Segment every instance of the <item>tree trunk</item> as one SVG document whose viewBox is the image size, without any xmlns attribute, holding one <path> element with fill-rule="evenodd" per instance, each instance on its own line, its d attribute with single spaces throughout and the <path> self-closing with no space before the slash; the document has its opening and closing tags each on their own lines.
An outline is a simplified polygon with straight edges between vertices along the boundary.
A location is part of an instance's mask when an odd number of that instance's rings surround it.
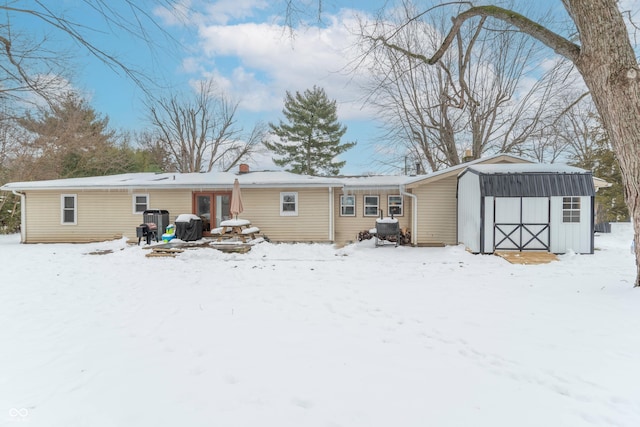
<svg viewBox="0 0 640 427">
<path fill-rule="evenodd" d="M 592 97 L 607 130 L 622 172 L 626 200 L 634 226 L 634 241 L 640 243 L 640 71 L 622 15 L 615 0 L 565 0 L 564 2 L 577 27 L 581 44 L 581 51 L 575 63 L 591 93 Z M 637 273 L 634 286 L 640 286 L 640 244 L 635 244 L 635 249 Z"/>
<path fill-rule="evenodd" d="M 580 44 L 576 44 L 519 14 L 496 6 L 484 6 L 472 7 L 454 18 L 452 28 L 445 38 L 441 46 L 426 63 L 436 64 L 450 46 L 462 24 L 468 19 L 478 16 L 489 16 L 509 23 L 538 40 L 573 62 L 585 81 L 607 132 L 621 169 L 627 204 L 634 227 L 636 270 L 635 288 L 640 286 L 640 70 L 630 39 L 626 24 L 620 11 L 617 0 L 561 0 L 576 26 Z"/>
</svg>

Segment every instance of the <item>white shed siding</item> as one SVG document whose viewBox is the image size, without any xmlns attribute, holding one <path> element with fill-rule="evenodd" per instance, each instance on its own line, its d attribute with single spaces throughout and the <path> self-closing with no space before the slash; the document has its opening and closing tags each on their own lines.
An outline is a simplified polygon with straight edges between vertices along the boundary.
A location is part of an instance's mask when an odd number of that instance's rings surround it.
<svg viewBox="0 0 640 427">
<path fill-rule="evenodd" d="M 490 196 L 486 196 L 484 199 L 484 221 L 483 225 L 484 229 L 484 246 L 482 252 L 485 253 L 492 253 L 494 249 L 494 197 Z"/>
<path fill-rule="evenodd" d="M 500 224 L 520 224 L 520 198 L 515 198 L 497 197 L 495 200 L 495 223 Z M 487 219 L 491 221 L 492 217 Z"/>
<path fill-rule="evenodd" d="M 573 251 L 577 253 L 591 253 L 592 224 L 591 197 L 585 196 L 580 197 L 580 223 L 563 223 L 563 216 L 562 197 L 551 197 L 551 244 L 550 251 L 554 253 L 565 253 L 569 251 Z"/>
<path fill-rule="evenodd" d="M 466 246 L 467 249 L 474 253 L 480 252 L 481 207 L 480 202 L 480 192 L 477 174 L 467 173 L 460 177 L 458 184 L 458 241 Z"/>
<path fill-rule="evenodd" d="M 545 197 L 526 197 L 522 199 L 522 222 L 526 224 L 549 224 L 549 198 Z"/>
</svg>

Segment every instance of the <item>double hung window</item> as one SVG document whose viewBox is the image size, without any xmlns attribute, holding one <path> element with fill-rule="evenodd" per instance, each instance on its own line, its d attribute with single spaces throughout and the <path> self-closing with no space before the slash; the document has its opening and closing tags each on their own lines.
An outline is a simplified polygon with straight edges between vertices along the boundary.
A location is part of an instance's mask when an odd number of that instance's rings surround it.
<svg viewBox="0 0 640 427">
<path fill-rule="evenodd" d="M 580 197 L 563 197 L 563 223 L 580 223 Z"/>
<path fill-rule="evenodd" d="M 403 216 L 403 197 L 400 195 L 388 195 L 388 216 Z"/>
<path fill-rule="evenodd" d="M 364 216 L 378 216 L 379 208 L 379 196 L 375 195 L 364 195 Z"/>
<path fill-rule="evenodd" d="M 77 225 L 77 194 L 62 194 L 61 197 L 61 225 Z"/>
<path fill-rule="evenodd" d="M 355 196 L 353 195 L 341 195 L 340 200 L 340 212 L 341 216 L 355 216 L 356 208 L 355 203 L 356 205 Z"/>
<path fill-rule="evenodd" d="M 135 214 L 142 213 L 146 210 L 148 210 L 149 202 L 149 198 L 148 194 L 135 194 L 132 196 L 133 208 L 133 213 Z"/>
<path fill-rule="evenodd" d="M 281 192 L 280 195 L 280 216 L 298 216 L 298 192 Z"/>
</svg>

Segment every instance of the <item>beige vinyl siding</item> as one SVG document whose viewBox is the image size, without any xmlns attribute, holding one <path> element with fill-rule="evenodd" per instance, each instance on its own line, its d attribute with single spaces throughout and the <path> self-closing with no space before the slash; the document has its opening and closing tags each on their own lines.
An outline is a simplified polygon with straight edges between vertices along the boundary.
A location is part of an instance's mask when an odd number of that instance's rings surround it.
<svg viewBox="0 0 640 427">
<path fill-rule="evenodd" d="M 417 245 L 457 245 L 456 236 L 457 217 L 456 196 L 457 177 L 454 175 L 429 183 L 413 190 L 413 192 L 418 198 L 418 228 Z"/>
<path fill-rule="evenodd" d="M 384 192 L 360 191 L 343 192 L 340 190 L 336 190 L 334 196 L 335 237 L 335 244 L 342 245 L 357 241 L 357 237 L 360 232 L 369 230 L 375 228 L 375 222 L 378 217 L 370 216 L 364 216 L 364 195 L 379 195 L 379 209 L 383 210 L 385 216 L 387 216 L 388 209 L 388 195 L 400 195 L 399 191 Z M 356 216 L 340 216 L 340 196 L 345 194 L 356 195 Z M 411 199 L 408 197 L 403 197 L 403 216 L 395 217 L 399 220 L 401 228 L 405 228 L 410 229 L 411 219 Z"/>
<path fill-rule="evenodd" d="M 177 189 L 173 190 L 162 190 L 148 191 L 145 193 L 149 194 L 149 204 L 148 209 L 168 210 L 169 216 L 170 223 L 174 223 L 176 218 L 181 214 L 192 213 L 192 191 L 187 189 Z M 131 200 L 132 193 L 130 197 Z"/>
<path fill-rule="evenodd" d="M 179 213 L 191 213 L 191 190 L 163 190 L 147 191 L 143 190 L 83 191 L 66 190 L 64 191 L 30 191 L 26 193 L 26 243 L 37 242 L 85 242 L 106 240 L 125 236 L 131 239 L 136 239 L 136 227 L 143 222 L 143 214 L 133 214 L 133 194 L 149 194 L 149 209 L 161 209 L 170 211 L 170 221 L 173 222 Z M 61 194 L 77 194 L 77 225 L 61 225 Z"/>
<path fill-rule="evenodd" d="M 143 214 L 133 214 L 133 194 L 149 194 L 149 209 L 169 210 L 169 220 L 173 223 L 178 215 L 192 212 L 192 191 L 188 189 L 166 190 L 154 190 L 136 189 L 130 191 L 124 190 L 102 191 L 28 191 L 26 201 L 26 216 L 27 226 L 25 242 L 79 242 L 100 241 L 125 236 L 131 239 L 136 239 L 136 227 L 143 222 Z M 239 217 L 251 220 L 253 225 L 259 227 L 262 233 L 272 240 L 285 242 L 302 241 L 331 242 L 329 214 L 329 188 L 304 188 L 258 189 L 242 188 L 244 211 Z M 77 225 L 61 225 L 61 194 L 77 194 Z M 280 196 L 280 192 L 298 192 L 298 216 L 280 216 Z M 230 192 L 230 189 L 206 189 L 210 191 Z"/>
<path fill-rule="evenodd" d="M 274 242 L 296 242 L 300 241 L 327 242 L 331 241 L 330 232 L 329 201 L 330 194 L 328 188 L 279 188 L 275 189 L 267 188 L 260 189 L 250 188 L 242 188 L 242 194 L 244 211 L 239 217 L 250 220 L 254 226 L 258 227 L 261 233 Z M 298 216 L 280 216 L 280 192 L 294 192 L 298 194 L 297 205 Z"/>
</svg>

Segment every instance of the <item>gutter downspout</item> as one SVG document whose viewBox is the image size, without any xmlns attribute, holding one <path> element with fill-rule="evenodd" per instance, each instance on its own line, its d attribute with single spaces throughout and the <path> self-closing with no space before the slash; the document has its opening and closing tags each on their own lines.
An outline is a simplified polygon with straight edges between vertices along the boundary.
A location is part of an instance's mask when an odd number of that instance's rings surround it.
<svg viewBox="0 0 640 427">
<path fill-rule="evenodd" d="M 412 199 L 412 209 L 411 242 L 412 246 L 417 246 L 418 228 L 418 208 L 417 204 L 418 200 L 416 195 L 405 191 L 405 186 L 401 184 L 399 188 L 401 195 L 409 197 Z"/>
<path fill-rule="evenodd" d="M 329 186 L 329 191 L 329 241 L 334 242 L 335 242 L 334 219 L 334 213 L 333 206 L 334 208 L 333 193 L 333 187 Z"/>
<path fill-rule="evenodd" d="M 12 190 L 12 193 L 17 196 L 20 196 L 21 223 L 20 229 L 21 239 L 21 243 L 25 243 L 26 239 L 26 194 L 19 192 L 15 190 Z"/>
</svg>

